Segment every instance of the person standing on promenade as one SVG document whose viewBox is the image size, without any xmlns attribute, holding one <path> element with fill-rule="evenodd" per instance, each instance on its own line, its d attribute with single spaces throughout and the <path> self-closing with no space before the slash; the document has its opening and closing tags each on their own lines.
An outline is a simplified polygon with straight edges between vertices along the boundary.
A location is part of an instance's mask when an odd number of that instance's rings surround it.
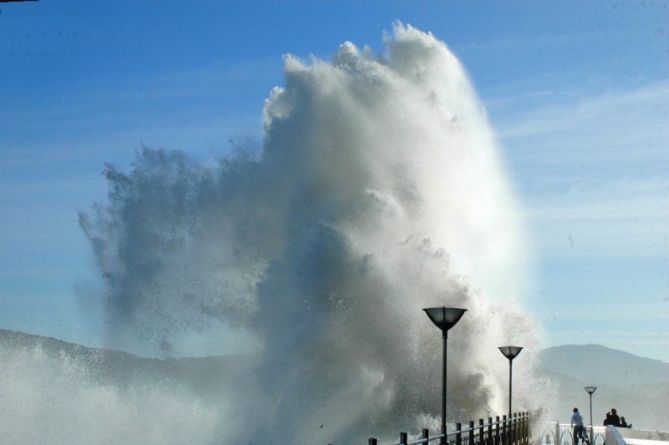
<svg viewBox="0 0 669 445">
<path fill-rule="evenodd" d="M 581 437 L 585 430 L 583 423 L 583 419 L 579 412 L 577 407 L 573 407 L 573 413 L 571 419 L 571 425 L 573 429 L 573 445 L 577 445 L 579 437 Z"/>
</svg>

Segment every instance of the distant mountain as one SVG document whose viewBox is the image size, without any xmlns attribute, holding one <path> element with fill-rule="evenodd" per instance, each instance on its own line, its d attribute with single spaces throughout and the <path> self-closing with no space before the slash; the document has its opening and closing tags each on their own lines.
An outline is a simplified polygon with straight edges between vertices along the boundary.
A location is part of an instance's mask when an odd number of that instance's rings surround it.
<svg viewBox="0 0 669 445">
<path fill-rule="evenodd" d="M 577 405 L 589 423 L 589 398 L 583 387 L 593 385 L 598 388 L 593 397 L 593 424 L 601 425 L 607 411 L 614 408 L 637 428 L 652 430 L 669 431 L 669 363 L 652 359 L 640 357 L 630 353 L 589 343 L 588 345 L 565 345 L 548 348 L 540 352 L 539 371 L 549 378 L 557 385 L 558 395 L 555 406 L 549 407 L 549 418 L 568 422 L 573 407 Z"/>
<path fill-rule="evenodd" d="M 242 355 L 216 356 L 197 358 L 170 358 L 160 359 L 139 357 L 129 353 L 107 349 L 87 347 L 49 337 L 45 337 L 11 330 L 0 329 L 0 347 L 14 350 L 39 348 L 49 356 L 67 357 L 85 365 L 88 375 L 102 383 L 106 382 L 122 386 L 141 380 L 168 380 L 187 385 L 203 397 L 218 397 L 231 382 L 240 382 L 251 377 L 246 372 L 248 363 L 255 357 Z"/>
<path fill-rule="evenodd" d="M 610 385 L 643 385 L 669 382 L 669 363 L 658 360 L 640 357 L 630 353 L 594 344 L 585 345 L 565 345 L 548 348 L 540 352 L 540 356 L 543 367 L 552 373 L 574 378 L 579 380 L 594 383 L 601 382 Z"/>
</svg>

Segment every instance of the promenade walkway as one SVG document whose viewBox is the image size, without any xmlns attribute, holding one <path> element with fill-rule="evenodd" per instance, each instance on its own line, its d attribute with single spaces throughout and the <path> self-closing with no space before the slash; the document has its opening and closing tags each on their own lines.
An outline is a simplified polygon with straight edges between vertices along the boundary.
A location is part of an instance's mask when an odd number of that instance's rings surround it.
<svg viewBox="0 0 669 445">
<path fill-rule="evenodd" d="M 593 438 L 593 445 L 669 445 L 669 433 L 665 432 L 640 430 L 636 429 L 598 426 L 594 426 L 592 434 Z M 546 423 L 540 437 L 538 438 L 539 445 L 574 445 L 571 424 L 564 424 L 557 422 L 552 423 Z M 586 430 L 589 430 L 589 426 L 586 426 Z"/>
</svg>

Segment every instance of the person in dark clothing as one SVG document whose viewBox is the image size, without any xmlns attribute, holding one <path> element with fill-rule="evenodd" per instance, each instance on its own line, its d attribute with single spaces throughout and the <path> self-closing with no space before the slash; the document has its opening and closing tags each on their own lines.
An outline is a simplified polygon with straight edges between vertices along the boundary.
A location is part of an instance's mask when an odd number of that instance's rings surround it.
<svg viewBox="0 0 669 445">
<path fill-rule="evenodd" d="M 624 416 L 621 416 L 620 419 L 620 427 L 627 428 L 632 428 L 632 424 L 630 424 L 628 425 L 626 421 Z"/>
<path fill-rule="evenodd" d="M 610 424 L 611 424 L 611 413 L 609 412 L 607 412 L 605 416 L 605 418 L 603 422 L 603 425 L 606 426 Z"/>
<path fill-rule="evenodd" d="M 611 413 L 609 425 L 612 425 L 618 427 L 620 426 L 620 418 L 617 414 L 617 412 L 615 408 L 612 408 L 610 412 Z"/>
<path fill-rule="evenodd" d="M 571 425 L 573 429 L 573 443 L 574 445 L 578 444 L 578 439 L 584 437 L 585 430 L 582 417 L 579 412 L 577 407 L 573 407 L 573 414 L 571 418 Z"/>
</svg>

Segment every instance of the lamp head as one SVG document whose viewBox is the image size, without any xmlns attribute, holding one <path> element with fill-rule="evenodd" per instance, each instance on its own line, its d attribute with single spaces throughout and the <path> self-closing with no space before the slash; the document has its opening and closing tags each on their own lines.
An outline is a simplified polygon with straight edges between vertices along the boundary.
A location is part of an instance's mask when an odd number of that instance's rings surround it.
<svg viewBox="0 0 669 445">
<path fill-rule="evenodd" d="M 432 308 L 427 308 L 423 309 L 434 324 L 445 333 L 458 322 L 466 310 L 466 309 L 447 307 L 434 307 Z"/>
<path fill-rule="evenodd" d="M 514 346 L 503 346 L 499 347 L 499 349 L 504 356 L 510 360 L 512 360 L 520 353 L 523 348 L 524 347 Z"/>
<path fill-rule="evenodd" d="M 587 386 L 584 388 L 587 393 L 591 395 L 597 390 L 597 387 L 593 386 Z"/>
</svg>

